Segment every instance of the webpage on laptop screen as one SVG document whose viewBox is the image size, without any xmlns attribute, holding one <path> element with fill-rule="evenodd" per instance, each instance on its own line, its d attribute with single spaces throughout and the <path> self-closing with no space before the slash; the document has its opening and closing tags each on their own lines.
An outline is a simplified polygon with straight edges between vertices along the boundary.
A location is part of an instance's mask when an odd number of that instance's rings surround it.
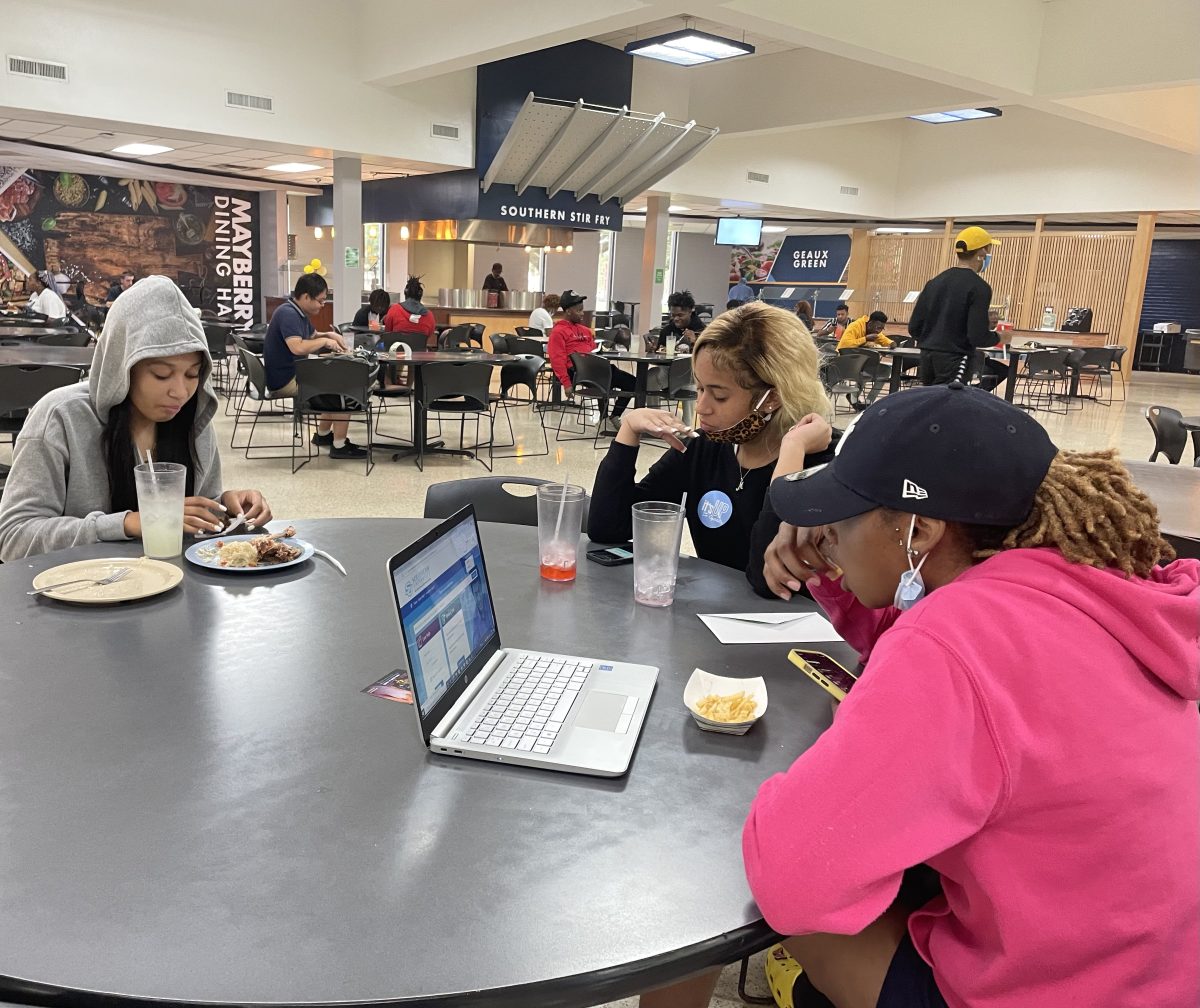
<svg viewBox="0 0 1200 1008">
<path fill-rule="evenodd" d="M 495 632 L 492 609 L 481 567 L 481 551 L 474 523 L 466 521 L 394 572 L 411 678 L 422 716 L 427 714 L 470 665 Z"/>
</svg>

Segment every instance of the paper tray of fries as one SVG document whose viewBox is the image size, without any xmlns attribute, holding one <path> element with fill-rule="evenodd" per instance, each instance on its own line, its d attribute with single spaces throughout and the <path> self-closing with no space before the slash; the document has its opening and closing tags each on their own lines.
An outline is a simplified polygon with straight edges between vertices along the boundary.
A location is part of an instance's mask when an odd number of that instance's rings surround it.
<svg viewBox="0 0 1200 1008">
<path fill-rule="evenodd" d="M 716 676 L 696 667 L 685 688 L 683 700 L 699 727 L 704 730 L 738 735 L 745 734 L 766 711 L 768 703 L 765 681 L 761 677 L 749 678 L 735 678 Z"/>
</svg>

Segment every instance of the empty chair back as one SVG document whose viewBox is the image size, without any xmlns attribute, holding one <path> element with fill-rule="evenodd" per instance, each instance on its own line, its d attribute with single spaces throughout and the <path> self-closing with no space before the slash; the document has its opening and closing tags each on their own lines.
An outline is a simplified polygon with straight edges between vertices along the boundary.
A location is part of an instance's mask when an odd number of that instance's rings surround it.
<svg viewBox="0 0 1200 1008">
<path fill-rule="evenodd" d="M 534 488 L 552 481 L 531 477 L 494 476 L 458 480 L 432 485 L 427 488 L 424 509 L 424 518 L 448 518 L 468 504 L 474 504 L 477 519 L 482 521 L 533 526 L 537 525 L 536 489 L 527 495 L 516 495 L 509 488 L 516 486 Z M 580 532 L 586 531 L 590 498 L 585 494 Z"/>
<path fill-rule="evenodd" d="M 8 364 L 0 366 L 0 415 L 31 409 L 47 393 L 58 388 L 75 384 L 80 380 L 80 372 L 78 368 L 59 365 Z"/>
<path fill-rule="evenodd" d="M 1039 350 L 1027 355 L 1025 359 L 1025 369 L 1023 373 L 1024 377 L 1051 378 L 1061 378 L 1066 376 L 1068 351 L 1064 350 Z"/>
<path fill-rule="evenodd" d="M 497 333 L 490 337 L 493 354 L 506 354 L 510 352 L 509 347 L 509 340 L 515 337 L 502 333 Z"/>
<path fill-rule="evenodd" d="M 90 334 L 85 331 L 64 333 L 52 333 L 37 337 L 36 342 L 41 345 L 69 347 L 86 347 L 90 341 Z"/>
<path fill-rule="evenodd" d="M 546 351 L 546 344 L 540 340 L 517 336 L 514 340 L 509 340 L 509 352 L 521 355 L 527 355 L 544 356 Z"/>
<path fill-rule="evenodd" d="M 538 375 L 545 363 L 544 358 L 533 354 L 521 354 L 514 362 L 502 365 L 500 377 L 500 388 L 501 396 L 506 399 L 510 398 L 510 390 L 517 386 L 529 389 L 531 399 L 536 400 L 536 385 Z"/>
<path fill-rule="evenodd" d="M 450 350 L 469 348 L 471 341 L 471 323 L 462 323 L 444 331 L 438 336 L 438 343 L 439 349 Z"/>
<path fill-rule="evenodd" d="M 244 374 L 251 388 L 251 398 L 258 399 L 266 399 L 269 395 L 266 383 L 265 368 L 261 358 L 245 346 L 242 339 L 235 336 L 235 342 L 240 363 L 239 371 Z"/>
<path fill-rule="evenodd" d="M 570 359 L 574 372 L 574 385 L 577 392 L 607 397 L 611 392 L 612 365 L 606 360 L 593 354 L 583 353 L 571 353 Z"/>
<path fill-rule="evenodd" d="M 391 332 L 383 334 L 385 346 L 389 351 L 396 344 L 402 344 L 408 347 L 414 352 L 427 352 L 427 337 L 422 333 Z"/>
<path fill-rule="evenodd" d="M 231 330 L 224 326 L 218 325 L 204 324 L 203 328 L 211 357 L 215 360 L 224 359 L 228 354 L 227 346 Z"/>
<path fill-rule="evenodd" d="M 525 326 L 515 326 L 515 335 L 520 338 L 529 338 L 540 337 L 545 335 L 540 328 Z"/>
<path fill-rule="evenodd" d="M 1149 461 L 1154 463 L 1161 452 L 1171 464 L 1179 464 L 1187 441 L 1187 430 L 1184 425 L 1182 413 L 1174 408 L 1152 404 L 1145 411 L 1146 418 L 1153 431 L 1155 442 Z"/>
<path fill-rule="evenodd" d="M 422 374 L 422 403 L 435 409 L 440 408 L 434 404 L 441 400 L 463 400 L 451 408 L 486 412 L 489 408 L 489 398 L 492 369 L 490 364 L 479 362 L 459 363 L 441 362 L 425 365 Z"/>
</svg>

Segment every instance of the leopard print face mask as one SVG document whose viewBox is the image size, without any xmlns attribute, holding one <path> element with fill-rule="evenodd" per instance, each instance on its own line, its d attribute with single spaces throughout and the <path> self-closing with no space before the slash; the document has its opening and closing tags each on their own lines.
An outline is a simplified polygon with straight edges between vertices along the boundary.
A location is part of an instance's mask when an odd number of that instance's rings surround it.
<svg viewBox="0 0 1200 1008">
<path fill-rule="evenodd" d="M 773 412 L 762 413 L 761 407 L 771 393 L 769 389 L 759 400 L 748 416 L 732 426 L 721 430 L 705 432 L 705 436 L 712 442 L 722 444 L 744 444 L 758 436 L 772 418 Z"/>
</svg>

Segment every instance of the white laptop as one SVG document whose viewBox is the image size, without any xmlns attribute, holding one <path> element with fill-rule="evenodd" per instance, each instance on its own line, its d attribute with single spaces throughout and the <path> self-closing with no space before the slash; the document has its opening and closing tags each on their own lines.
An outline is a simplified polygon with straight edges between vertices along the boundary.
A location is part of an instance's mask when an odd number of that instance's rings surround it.
<svg viewBox="0 0 1200 1008">
<path fill-rule="evenodd" d="M 620 776 L 628 770 L 658 675 L 657 667 L 502 647 L 473 508 L 468 506 L 392 557 L 388 563 L 419 724 L 425 744 L 435 753 L 603 776 Z"/>
</svg>

